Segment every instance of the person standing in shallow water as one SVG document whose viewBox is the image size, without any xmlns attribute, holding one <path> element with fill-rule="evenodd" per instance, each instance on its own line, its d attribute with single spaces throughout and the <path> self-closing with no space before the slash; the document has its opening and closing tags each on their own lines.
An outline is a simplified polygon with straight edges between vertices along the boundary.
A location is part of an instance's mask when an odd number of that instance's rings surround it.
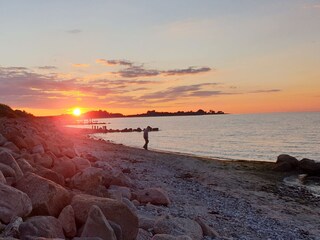
<svg viewBox="0 0 320 240">
<path fill-rule="evenodd" d="M 150 134 L 148 134 L 151 130 L 152 128 L 149 126 L 143 130 L 143 135 L 145 142 L 144 146 L 142 147 L 147 150 L 148 150 L 148 146 L 149 140 L 148 135 Z"/>
</svg>

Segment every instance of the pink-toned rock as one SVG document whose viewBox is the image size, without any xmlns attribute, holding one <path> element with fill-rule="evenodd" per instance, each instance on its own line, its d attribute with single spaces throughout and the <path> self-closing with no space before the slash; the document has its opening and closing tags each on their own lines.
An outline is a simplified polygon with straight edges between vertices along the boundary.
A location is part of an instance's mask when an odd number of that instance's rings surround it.
<svg viewBox="0 0 320 240">
<path fill-rule="evenodd" d="M 57 157 L 62 157 L 62 154 L 58 146 L 55 144 L 49 141 L 46 141 L 45 145 L 45 149 L 50 152 L 51 152 Z"/>
<path fill-rule="evenodd" d="M 99 237 L 105 240 L 117 240 L 116 236 L 113 230 L 108 221 L 98 206 L 94 205 L 90 208 L 88 215 L 86 222 L 85 222 L 81 237 Z"/>
<path fill-rule="evenodd" d="M 72 238 L 76 236 L 77 232 L 77 230 L 75 220 L 74 211 L 71 205 L 68 205 L 62 210 L 58 218 L 62 226 L 66 237 Z"/>
<path fill-rule="evenodd" d="M 74 157 L 72 160 L 74 163 L 76 167 L 76 170 L 79 171 L 83 170 L 87 168 L 91 167 L 91 163 L 86 159 L 81 157 Z"/>
<path fill-rule="evenodd" d="M 65 184 L 65 181 L 64 177 L 60 174 L 53 171 L 44 167 L 38 167 L 37 171 L 35 173 L 40 176 L 47 179 L 52 181 L 62 186 L 66 185 Z"/>
<path fill-rule="evenodd" d="M 7 165 L 12 168 L 15 172 L 16 178 L 17 180 L 21 178 L 23 175 L 23 173 L 20 168 L 18 164 L 14 158 L 10 153 L 6 152 L 1 152 L 0 155 L 0 163 Z"/>
<path fill-rule="evenodd" d="M 60 238 L 64 239 L 65 238 L 61 224 L 57 218 L 50 216 L 35 216 L 28 219 L 23 223 L 21 224 L 19 228 L 20 236 L 21 239 L 31 239 L 28 237 L 36 237 L 51 238 L 49 239 L 56 238 Z"/>
<path fill-rule="evenodd" d="M 70 148 L 62 148 L 61 152 L 62 154 L 63 155 L 64 155 L 70 158 L 75 158 L 77 155 L 74 149 L 75 148 L 68 147 Z"/>
<path fill-rule="evenodd" d="M 136 199 L 141 203 L 150 203 L 156 205 L 163 205 L 167 206 L 170 202 L 169 198 L 167 194 L 163 189 L 159 188 L 148 188 L 148 189 L 136 191 L 135 194 L 134 193 Z"/>
<path fill-rule="evenodd" d="M 71 179 L 71 183 L 70 185 L 74 188 L 87 192 L 89 192 L 96 188 L 103 183 L 103 176 L 104 174 L 102 169 L 93 167 L 89 167 L 78 173 L 74 175 Z"/>
<path fill-rule="evenodd" d="M 0 171 L 0 183 L 5 184 L 6 184 L 6 180 L 1 170 Z"/>
<path fill-rule="evenodd" d="M 44 149 L 43 145 L 41 144 L 37 145 L 32 148 L 32 153 L 36 154 L 35 153 L 43 154 L 45 152 Z"/>
<path fill-rule="evenodd" d="M 18 164 L 23 173 L 32 172 L 34 171 L 34 168 L 32 166 L 26 159 L 22 158 L 18 158 L 16 161 Z"/>
<path fill-rule="evenodd" d="M 76 167 L 74 163 L 70 159 L 66 157 L 64 157 L 57 159 L 54 163 L 54 168 L 53 166 L 52 170 L 60 174 L 66 178 L 70 178 L 76 174 Z"/>
<path fill-rule="evenodd" d="M 49 180 L 32 173 L 28 173 L 25 177 L 19 180 L 16 185 L 16 188 L 26 193 L 30 198 L 32 202 L 33 210 L 33 215 L 49 215 L 57 217 L 61 211 L 65 206 L 69 204 L 70 200 L 70 195 L 68 191 L 61 186 L 52 181 Z"/>
<path fill-rule="evenodd" d="M 14 143 L 10 142 L 7 142 L 2 146 L 12 151 L 13 152 L 14 152 L 18 153 L 20 150 Z"/>
<path fill-rule="evenodd" d="M 17 135 L 16 137 L 15 135 L 12 139 L 11 137 L 11 140 L 19 149 L 25 148 L 26 150 L 28 147 L 26 143 L 23 138 Z"/>
<path fill-rule="evenodd" d="M 0 146 L 3 146 L 7 141 L 7 140 L 0 132 Z"/>
<path fill-rule="evenodd" d="M 124 203 L 113 200 L 108 198 L 104 198 L 92 196 L 84 194 L 80 194 L 73 197 L 71 204 L 74 210 L 75 214 L 76 221 L 80 224 L 84 224 L 87 218 L 89 210 L 92 205 L 97 205 L 101 210 L 107 219 L 113 221 L 121 227 L 123 236 L 123 240 L 132 240 L 136 238 L 138 230 L 138 220 L 137 215 L 128 208 Z"/>
<path fill-rule="evenodd" d="M 12 217 L 18 216 L 23 217 L 24 217 L 30 214 L 32 210 L 32 204 L 30 198 L 24 193 L 12 187 L 5 184 L 0 183 L 0 221 L 5 223 L 9 223 Z"/>
<path fill-rule="evenodd" d="M 40 142 L 37 142 L 35 138 L 33 137 L 35 136 L 27 135 L 24 139 L 24 141 L 27 145 L 29 150 L 30 149 L 31 149 L 38 144 L 40 144 Z"/>
<path fill-rule="evenodd" d="M 53 160 L 50 155 L 46 154 L 47 153 L 43 153 L 41 154 L 37 154 L 35 158 L 34 159 L 35 164 L 38 165 L 42 166 L 46 168 L 51 168 L 53 165 Z"/>
<path fill-rule="evenodd" d="M 190 219 L 180 218 L 176 217 L 164 216 L 156 220 L 155 224 L 153 229 L 156 234 L 166 234 L 176 236 L 186 235 L 190 237 L 191 239 L 196 240 L 201 240 L 203 236 L 203 234 L 201 226 L 196 222 Z"/>
<path fill-rule="evenodd" d="M 16 177 L 15 171 L 9 166 L 4 164 L 0 163 L 0 170 L 4 176 L 5 177 L 11 177 L 15 179 Z"/>
</svg>

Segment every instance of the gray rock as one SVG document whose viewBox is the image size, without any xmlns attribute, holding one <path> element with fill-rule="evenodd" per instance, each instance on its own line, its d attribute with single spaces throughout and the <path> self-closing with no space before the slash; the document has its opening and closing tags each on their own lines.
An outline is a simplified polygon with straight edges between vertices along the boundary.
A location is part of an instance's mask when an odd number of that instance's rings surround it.
<svg viewBox="0 0 320 240">
<path fill-rule="evenodd" d="M 0 155 L 0 163 L 5 164 L 12 168 L 15 172 L 16 178 L 17 180 L 21 178 L 23 175 L 23 173 L 20 168 L 14 157 L 9 153 L 7 152 L 1 152 Z"/>
<path fill-rule="evenodd" d="M 104 174 L 102 169 L 93 167 L 89 167 L 78 173 L 74 175 L 71 179 L 71 185 L 72 187 L 86 192 L 90 192 L 96 188 L 103 183 L 103 176 Z"/>
<path fill-rule="evenodd" d="M 70 203 L 70 196 L 68 191 L 61 186 L 52 181 L 49 180 L 32 173 L 28 173 L 25 177 L 19 180 L 16 185 L 16 188 L 26 193 L 30 198 L 32 202 L 33 210 L 33 215 L 49 215 L 57 217 L 63 208 Z"/>
<path fill-rule="evenodd" d="M 51 216 L 35 216 L 26 220 L 26 222 L 22 223 L 19 228 L 20 234 L 21 239 L 29 239 L 28 237 L 32 236 L 36 237 L 53 238 L 65 238 L 62 227 L 58 219 L 55 218 Z"/>
<path fill-rule="evenodd" d="M 12 152 L 19 153 L 20 151 L 20 150 L 14 143 L 7 141 L 9 142 L 7 142 L 2 146 L 4 147 L 12 151 Z"/>
<path fill-rule="evenodd" d="M 320 174 L 320 162 L 314 162 L 316 161 L 309 159 L 305 158 L 300 161 L 299 162 L 299 169 L 300 169 L 306 173 L 312 175 L 316 175 Z"/>
<path fill-rule="evenodd" d="M 42 144 L 41 144 L 34 146 L 32 149 L 32 153 L 36 154 L 37 153 L 41 154 L 45 153 L 45 152 L 44 148 Z"/>
<path fill-rule="evenodd" d="M 141 203 L 150 203 L 156 205 L 163 205 L 167 206 L 170 202 L 169 198 L 167 194 L 163 189 L 159 188 L 148 188 L 148 189 L 136 191 L 135 194 L 135 198 Z"/>
<path fill-rule="evenodd" d="M 19 227 L 22 223 L 23 221 L 21 217 L 13 217 L 11 221 L 10 222 L 1 233 L 0 236 L 8 238 L 8 237 L 19 238 L 20 236 Z"/>
<path fill-rule="evenodd" d="M 3 146 L 7 141 L 7 140 L 0 132 L 0 146 Z"/>
<path fill-rule="evenodd" d="M 84 224 L 87 218 L 89 210 L 92 205 L 97 205 L 101 210 L 107 219 L 113 221 L 121 227 L 123 235 L 123 240 L 132 240 L 136 237 L 138 230 L 138 220 L 137 215 L 128 208 L 124 203 L 113 200 L 108 198 L 102 198 L 84 194 L 80 194 L 73 197 L 71 204 L 74 210 L 75 214 L 76 221 L 79 225 Z"/>
<path fill-rule="evenodd" d="M 1 170 L 0 171 L 0 183 L 5 184 L 6 184 L 6 180 Z"/>
<path fill-rule="evenodd" d="M 74 162 L 72 163 L 74 163 L 76 167 L 76 171 L 81 171 L 87 168 L 91 167 L 91 164 L 87 159 L 80 157 L 77 156 L 73 158 L 70 160 Z"/>
<path fill-rule="evenodd" d="M 196 240 L 201 240 L 203 236 L 202 229 L 200 225 L 196 222 L 190 219 L 173 217 L 167 216 L 163 216 L 156 220 L 154 227 L 154 232 L 157 234 L 166 234 L 176 236 L 186 235 L 190 237 L 191 239 Z"/>
<path fill-rule="evenodd" d="M 16 216 L 23 217 L 27 216 L 31 213 L 32 209 L 32 204 L 30 198 L 24 193 L 10 186 L 0 183 L 0 221 L 5 223 L 9 223 L 12 218 Z"/>
<path fill-rule="evenodd" d="M 62 210 L 58 218 L 62 226 L 66 237 L 67 237 L 71 238 L 76 236 L 77 232 L 77 230 L 75 220 L 74 211 L 71 205 L 68 205 Z"/>
<path fill-rule="evenodd" d="M 139 228 L 138 234 L 136 240 L 151 240 L 152 238 L 152 234 L 149 232 L 143 229 Z"/>
<path fill-rule="evenodd" d="M 102 212 L 98 206 L 94 205 L 90 208 L 87 219 L 84 226 L 81 236 L 82 237 L 99 237 L 105 240 L 117 240 L 116 236 L 112 228 Z"/>
</svg>

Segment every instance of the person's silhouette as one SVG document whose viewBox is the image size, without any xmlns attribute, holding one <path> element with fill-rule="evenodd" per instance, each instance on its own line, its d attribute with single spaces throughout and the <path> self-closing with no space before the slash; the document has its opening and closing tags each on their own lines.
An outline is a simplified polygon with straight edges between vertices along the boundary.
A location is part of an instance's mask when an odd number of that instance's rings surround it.
<svg viewBox="0 0 320 240">
<path fill-rule="evenodd" d="M 143 130 L 143 135 L 145 142 L 144 146 L 142 147 L 147 150 L 148 150 L 149 137 L 148 136 L 149 134 L 148 133 L 153 129 L 149 126 Z"/>
</svg>

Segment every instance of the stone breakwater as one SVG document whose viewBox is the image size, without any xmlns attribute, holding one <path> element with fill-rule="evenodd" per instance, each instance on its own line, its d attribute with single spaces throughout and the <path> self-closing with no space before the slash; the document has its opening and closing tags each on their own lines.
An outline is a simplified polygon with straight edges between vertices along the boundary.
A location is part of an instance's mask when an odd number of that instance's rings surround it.
<svg viewBox="0 0 320 240">
<path fill-rule="evenodd" d="M 156 187 L 137 188 L 128 175 L 130 169 L 115 169 L 108 163 L 108 159 L 100 159 L 87 152 L 77 151 L 71 139 L 77 136 L 63 133 L 55 124 L 46 120 L 37 119 L 29 120 L 0 118 L 0 238 L 33 239 L 107 239 L 111 240 L 156 239 L 202 239 L 204 235 L 214 237 L 218 234 L 206 224 L 201 218 L 192 219 L 163 216 L 155 221 L 137 215 L 137 207 L 148 204 L 165 207 L 171 203 L 166 191 Z M 151 233 L 150 228 L 154 229 Z"/>
</svg>

